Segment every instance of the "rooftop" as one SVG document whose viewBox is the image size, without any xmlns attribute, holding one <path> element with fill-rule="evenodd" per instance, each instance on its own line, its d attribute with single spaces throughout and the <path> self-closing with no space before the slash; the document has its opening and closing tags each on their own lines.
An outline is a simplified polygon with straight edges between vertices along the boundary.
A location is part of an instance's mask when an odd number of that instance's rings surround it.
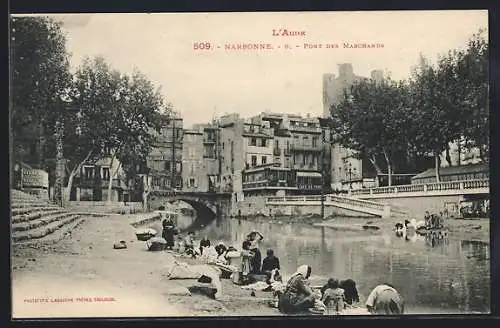
<svg viewBox="0 0 500 328">
<path fill-rule="evenodd" d="M 485 163 L 479 163 L 477 164 L 473 164 L 457 166 L 444 167 L 439 169 L 440 176 L 457 175 L 485 172 L 489 172 L 489 165 Z M 432 168 L 416 175 L 411 179 L 421 179 L 435 177 L 435 168 Z"/>
</svg>

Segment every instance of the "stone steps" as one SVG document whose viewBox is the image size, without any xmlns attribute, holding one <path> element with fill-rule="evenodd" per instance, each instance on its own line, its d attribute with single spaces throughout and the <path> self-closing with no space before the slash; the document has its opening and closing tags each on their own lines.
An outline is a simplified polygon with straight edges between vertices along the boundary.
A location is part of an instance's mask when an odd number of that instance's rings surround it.
<svg viewBox="0 0 500 328">
<path fill-rule="evenodd" d="M 48 211 L 38 212 L 35 209 L 32 213 L 28 214 L 24 214 L 18 215 L 12 217 L 12 223 L 15 224 L 21 223 L 23 222 L 27 222 L 39 219 L 45 216 L 53 215 L 67 212 L 63 209 L 59 208 Z"/>
<path fill-rule="evenodd" d="M 72 232 L 79 228 L 82 224 L 86 222 L 86 219 L 82 218 L 78 219 L 65 225 L 59 229 L 41 238 L 35 239 L 30 239 L 16 242 L 16 245 L 29 246 L 38 246 L 43 243 L 44 244 L 51 244 L 56 243 L 68 236 L 71 236 Z"/>
<path fill-rule="evenodd" d="M 69 212 L 65 209 L 56 205 L 51 204 L 49 201 L 29 195 L 19 191 L 12 191 L 11 204 L 12 215 L 11 218 L 12 225 L 11 230 L 12 232 L 11 237 L 13 244 L 32 244 L 36 245 L 47 242 L 57 241 L 72 233 L 70 232 L 85 221 L 80 214 Z"/>
<path fill-rule="evenodd" d="M 33 229 L 14 234 L 12 236 L 12 240 L 14 243 L 19 242 L 36 239 L 39 239 L 51 234 L 60 229 L 80 219 L 80 216 L 76 215 L 70 215 L 61 220 L 61 219 L 42 226 L 35 229 Z"/>
<path fill-rule="evenodd" d="M 22 203 L 16 202 L 11 205 L 12 210 L 13 209 L 17 209 L 28 208 L 34 208 L 41 207 L 54 206 L 54 205 L 47 203 Z"/>
<path fill-rule="evenodd" d="M 64 212 L 48 216 L 42 216 L 38 219 L 34 220 L 31 220 L 27 222 L 19 223 L 14 223 L 11 228 L 12 232 L 21 231 L 25 231 L 39 228 L 43 226 L 51 223 L 56 221 L 60 221 L 67 217 L 75 216 L 75 214 Z"/>
<path fill-rule="evenodd" d="M 29 214 L 36 211 L 37 212 L 45 212 L 62 208 L 55 206 L 46 206 L 44 207 L 39 207 L 33 208 L 29 207 L 19 208 L 12 208 L 12 217 L 25 214 L 23 215 Z"/>
</svg>

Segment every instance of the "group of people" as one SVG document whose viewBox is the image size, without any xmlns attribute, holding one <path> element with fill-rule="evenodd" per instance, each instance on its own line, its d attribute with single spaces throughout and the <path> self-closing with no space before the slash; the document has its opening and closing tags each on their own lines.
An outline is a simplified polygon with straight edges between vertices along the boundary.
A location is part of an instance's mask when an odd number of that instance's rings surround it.
<svg viewBox="0 0 500 328">
<path fill-rule="evenodd" d="M 307 265 L 302 265 L 297 270 L 289 279 L 283 292 L 278 297 L 278 309 L 283 313 L 289 314 L 306 312 L 311 309 L 319 309 L 328 314 L 341 314 L 346 308 L 350 307 L 359 302 L 359 295 L 356 287 L 356 283 L 351 279 L 347 279 L 339 282 L 337 279 L 330 278 L 326 284 L 320 290 L 311 287 L 308 280 L 311 274 L 311 267 Z M 394 314 L 399 315 L 404 313 L 404 300 L 394 287 L 386 283 L 375 287 L 369 295 L 365 303 L 367 310 L 373 314 Z"/>
<path fill-rule="evenodd" d="M 275 256 L 272 249 L 267 250 L 266 257 L 262 259 L 260 249 L 260 242 L 265 238 L 258 232 L 254 231 L 247 235 L 239 251 L 232 246 L 228 247 L 222 243 L 212 246 L 210 241 L 206 236 L 200 240 L 198 247 L 195 243 L 194 233 L 190 232 L 184 237 L 178 232 L 173 221 L 169 217 L 162 222 L 163 229 L 162 236 L 167 243 L 167 248 L 184 254 L 203 259 L 203 262 L 230 266 L 234 267 L 233 282 L 243 285 L 254 282 L 252 275 L 266 275 L 266 282 L 270 287 L 274 281 L 283 287 L 275 289 L 276 305 L 280 312 L 288 314 L 305 312 L 311 309 L 318 309 L 327 314 L 340 314 L 346 309 L 360 302 L 356 284 L 351 278 L 340 281 L 331 277 L 326 284 L 320 288 L 312 287 L 309 282 L 312 270 L 310 266 L 306 265 L 300 266 L 284 285 L 279 274 L 280 266 L 279 258 Z M 365 302 L 366 308 L 371 314 L 404 314 L 404 300 L 394 287 L 387 283 L 375 287 L 371 292 Z M 405 222 L 406 227 L 409 222 Z"/>
</svg>

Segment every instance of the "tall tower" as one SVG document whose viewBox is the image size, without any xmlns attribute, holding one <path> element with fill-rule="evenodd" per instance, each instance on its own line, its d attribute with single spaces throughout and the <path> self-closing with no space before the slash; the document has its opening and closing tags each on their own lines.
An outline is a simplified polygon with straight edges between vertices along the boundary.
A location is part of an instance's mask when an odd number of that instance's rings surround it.
<svg viewBox="0 0 500 328">
<path fill-rule="evenodd" d="M 323 117 L 326 117 L 325 118 L 330 116 L 330 106 L 335 102 L 336 94 L 336 79 L 335 74 L 327 73 L 323 75 Z"/>
</svg>

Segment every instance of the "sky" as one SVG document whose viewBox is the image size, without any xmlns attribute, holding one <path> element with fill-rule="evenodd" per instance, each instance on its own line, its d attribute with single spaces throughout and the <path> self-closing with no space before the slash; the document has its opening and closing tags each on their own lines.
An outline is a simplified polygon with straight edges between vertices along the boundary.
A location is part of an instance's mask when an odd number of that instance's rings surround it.
<svg viewBox="0 0 500 328">
<path fill-rule="evenodd" d="M 71 66 L 75 69 L 86 56 L 102 55 L 114 68 L 128 74 L 136 67 L 160 88 L 164 96 L 184 118 L 186 128 L 195 123 L 206 123 L 216 116 L 237 112 L 243 117 L 249 117 L 264 111 L 317 115 L 322 114 L 322 74 L 337 73 L 339 63 L 352 63 L 356 75 L 369 76 L 372 69 L 380 69 L 390 72 L 394 79 L 408 78 L 421 53 L 434 62 L 438 55 L 466 45 L 468 39 L 480 28 L 488 28 L 488 11 L 447 11 L 340 12 L 248 13 L 68 14 L 50 15 L 62 21 L 67 39 L 67 48 L 71 55 Z M 252 51 L 224 50 L 224 44 L 263 43 L 272 45 L 274 50 L 256 50 Z M 357 49 L 343 47 L 347 43 L 373 43 L 384 44 L 383 48 Z M 306 36 L 273 36 L 273 29 L 304 32 Z M 212 50 L 193 50 L 195 42 L 210 42 Z M 304 49 L 304 43 L 321 44 L 322 48 Z M 338 44 L 339 48 L 325 48 L 325 44 Z M 284 49 L 286 43 L 293 49 Z"/>
</svg>

